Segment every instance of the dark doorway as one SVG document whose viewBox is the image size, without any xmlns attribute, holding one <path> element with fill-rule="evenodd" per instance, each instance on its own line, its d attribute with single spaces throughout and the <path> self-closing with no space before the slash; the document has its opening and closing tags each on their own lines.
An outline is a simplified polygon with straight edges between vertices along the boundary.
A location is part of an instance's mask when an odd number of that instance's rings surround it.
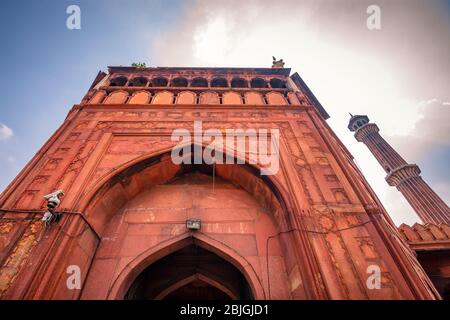
<svg viewBox="0 0 450 320">
<path fill-rule="evenodd" d="M 240 271 L 229 262 L 215 254 L 198 246 L 194 243 L 161 259 L 147 267 L 136 279 L 129 289 L 125 297 L 128 300 L 149 300 L 157 299 L 180 300 L 222 300 L 245 299 L 253 299 L 250 289 L 246 280 Z"/>
<path fill-rule="evenodd" d="M 232 300 L 230 296 L 224 292 L 209 284 L 200 280 L 196 280 L 180 287 L 163 298 L 166 300 L 210 300 Z"/>
</svg>

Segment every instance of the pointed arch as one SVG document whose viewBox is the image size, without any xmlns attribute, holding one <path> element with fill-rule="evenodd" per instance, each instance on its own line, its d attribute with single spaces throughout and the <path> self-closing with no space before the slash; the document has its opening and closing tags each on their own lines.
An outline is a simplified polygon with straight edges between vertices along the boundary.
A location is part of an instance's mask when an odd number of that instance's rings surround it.
<svg viewBox="0 0 450 320">
<path fill-rule="evenodd" d="M 261 280 L 250 263 L 235 250 L 225 244 L 214 239 L 203 233 L 187 233 L 171 238 L 167 242 L 162 242 L 145 251 L 136 257 L 126 265 L 113 281 L 106 298 L 112 300 L 122 299 L 133 282 L 144 269 L 162 258 L 191 244 L 196 243 L 194 244 L 217 255 L 229 262 L 239 270 L 247 281 L 253 296 L 257 300 L 266 300 L 266 294 Z"/>
<path fill-rule="evenodd" d="M 93 185 L 79 198 L 75 207 L 85 214 L 88 221 L 101 236 L 105 235 L 105 227 L 121 208 L 144 188 L 146 189 L 157 184 L 164 184 L 172 180 L 178 174 L 184 174 L 182 165 L 176 165 L 171 161 L 170 152 L 174 146 L 169 146 L 152 154 L 136 158 L 120 166 L 113 171 L 106 174 Z M 279 230 L 286 230 L 291 228 L 293 207 L 292 200 L 277 176 L 259 176 L 259 166 L 253 164 L 249 164 L 248 159 L 240 159 L 245 162 L 238 162 L 235 158 L 234 165 L 216 165 L 216 174 L 238 187 L 242 188 L 255 198 L 267 211 L 267 217 L 273 221 L 273 226 Z M 126 267 L 128 273 L 127 278 L 114 280 L 114 285 L 109 286 L 104 293 L 111 299 L 119 299 L 127 288 L 118 284 L 133 280 L 138 269 L 130 268 L 131 265 Z M 167 245 L 180 237 L 185 241 L 189 241 L 186 237 L 191 234 L 185 233 L 177 237 L 168 239 L 151 248 L 156 254 L 151 259 L 168 253 L 164 251 Z M 253 289 L 252 294 L 257 299 L 264 299 L 264 292 L 260 283 L 261 290 Z M 241 266 L 235 266 L 242 269 L 250 268 L 251 265 L 242 261 Z M 302 241 L 299 249 L 302 255 L 308 255 L 302 247 L 307 244 Z M 253 269 L 254 278 L 262 277 L 260 269 L 256 273 Z M 213 246 L 210 251 L 222 257 L 222 253 L 217 251 Z M 87 298 L 92 292 L 92 282 L 87 291 Z M 200 237 L 209 237 L 199 232 L 195 234 Z M 305 265 L 306 273 L 311 273 L 309 266 Z M 141 260 L 151 263 L 139 253 Z M 182 242 L 178 242 L 176 246 L 183 248 Z M 255 280 L 247 281 L 255 287 Z M 95 212 L 96 206 L 100 207 L 99 212 Z M 281 241 L 291 241 L 289 237 Z M 130 178 L 135 174 L 137 179 Z M 217 241 L 211 238 L 210 243 Z M 231 150 L 223 150 L 225 154 Z M 207 249 L 208 242 L 203 246 Z M 226 250 L 234 251 L 233 247 Z M 175 247 L 169 250 L 177 250 Z"/>
<path fill-rule="evenodd" d="M 159 150 L 152 155 L 146 155 L 134 159 L 119 166 L 115 170 L 104 175 L 89 188 L 85 192 L 75 205 L 80 211 L 85 213 L 87 218 L 100 234 L 105 224 L 111 217 L 96 213 L 97 210 L 103 211 L 104 199 L 109 199 L 110 207 L 106 212 L 112 215 L 116 211 L 131 197 L 136 190 L 129 183 L 131 176 L 140 173 L 147 177 L 144 181 L 140 181 L 141 186 L 150 187 L 158 183 L 164 183 L 182 171 L 182 165 L 175 165 L 172 161 L 170 155 L 173 146 Z M 260 167 L 255 164 L 250 164 L 248 158 L 244 159 L 236 157 L 233 150 L 225 148 L 223 153 L 231 155 L 234 159 L 234 164 L 228 164 L 216 165 L 216 174 L 240 186 L 259 200 L 267 205 L 272 212 L 278 224 L 282 223 L 284 214 L 292 211 L 293 206 L 291 198 L 287 197 L 288 193 L 276 176 L 260 175 Z M 232 166 L 234 170 L 224 170 L 227 166 Z M 246 177 L 245 181 L 239 178 L 239 172 L 242 177 Z M 191 152 L 194 148 L 195 144 L 191 144 Z M 147 178 L 153 176 L 153 180 Z"/>
</svg>

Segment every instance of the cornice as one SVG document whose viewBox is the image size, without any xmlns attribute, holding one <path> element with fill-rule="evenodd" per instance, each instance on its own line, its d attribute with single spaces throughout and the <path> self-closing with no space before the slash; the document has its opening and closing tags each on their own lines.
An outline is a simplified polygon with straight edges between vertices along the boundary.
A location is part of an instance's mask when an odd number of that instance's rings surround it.
<svg viewBox="0 0 450 320">
<path fill-rule="evenodd" d="M 289 77 L 291 70 L 290 68 L 252 68 L 244 67 L 246 68 L 238 67 L 150 67 L 142 68 L 127 66 L 108 66 L 108 70 L 110 74 L 127 72 L 129 73 L 158 74 L 162 73 L 175 74 L 197 74 L 200 72 L 216 74 L 249 74 L 247 73 L 262 75 L 279 75 Z"/>
</svg>

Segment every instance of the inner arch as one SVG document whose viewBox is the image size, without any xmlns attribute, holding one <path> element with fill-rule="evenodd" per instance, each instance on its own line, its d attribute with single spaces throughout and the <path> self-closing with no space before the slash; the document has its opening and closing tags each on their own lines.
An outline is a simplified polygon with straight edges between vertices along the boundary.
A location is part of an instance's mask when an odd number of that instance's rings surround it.
<svg viewBox="0 0 450 320">
<path fill-rule="evenodd" d="M 126 203 L 137 195 L 141 190 L 150 188 L 161 183 L 166 183 L 189 172 L 197 171 L 212 176 L 213 174 L 226 180 L 252 194 L 259 203 L 270 212 L 273 219 L 278 227 L 285 223 L 283 215 L 291 208 L 290 201 L 282 195 L 287 194 L 281 190 L 282 186 L 273 177 L 261 176 L 258 169 L 248 164 L 218 164 L 214 166 L 205 164 L 174 164 L 168 152 L 142 160 L 124 169 L 112 176 L 98 189 L 87 192 L 85 197 L 92 199 L 88 201 L 81 200 L 81 211 L 85 211 L 90 222 L 100 235 L 105 227 L 115 213 L 119 211 Z"/>
<path fill-rule="evenodd" d="M 284 201 L 279 202 L 279 184 L 262 178 L 254 167 L 244 164 L 218 165 L 212 166 L 204 164 L 192 165 L 187 164 L 177 165 L 171 161 L 170 154 L 162 154 L 138 161 L 124 168 L 118 168 L 115 174 L 108 177 L 102 187 L 88 197 L 89 201 L 85 213 L 102 238 L 88 277 L 84 297 L 89 298 L 105 294 L 108 299 L 119 299 L 135 297 L 146 298 L 160 295 L 162 290 L 173 289 L 175 284 L 168 284 L 156 293 L 135 295 L 129 288 L 137 288 L 145 282 L 135 280 L 149 267 L 165 257 L 191 244 L 194 238 L 200 247 L 225 260 L 224 264 L 238 270 L 249 286 L 252 297 L 262 299 L 266 297 L 262 284 L 262 277 L 254 259 L 268 259 L 272 256 L 279 260 L 276 265 L 278 275 L 286 274 L 283 258 L 290 254 L 280 247 L 286 247 L 285 238 L 272 240 L 269 257 L 264 249 L 265 240 L 280 230 L 284 217 Z M 206 271 L 185 275 L 184 279 L 195 275 L 199 277 L 176 289 L 186 286 L 182 291 L 193 291 L 192 287 L 203 288 L 213 296 L 218 297 L 218 290 L 223 292 L 231 299 L 238 297 L 250 298 L 248 294 L 242 294 L 242 290 L 234 290 L 232 295 L 224 289 L 229 282 Z M 186 228 L 186 218 L 199 218 L 202 224 L 201 230 L 190 234 Z M 106 274 L 103 267 L 105 255 L 120 261 Z M 94 275 L 100 273 L 111 282 L 100 288 L 96 282 Z M 283 281 L 277 296 L 288 297 Z M 180 291 L 171 295 L 174 289 L 163 297 L 180 297 Z M 246 287 L 245 282 L 236 281 L 242 285 L 234 287 Z M 216 184 L 214 192 L 212 175 Z"/>
<path fill-rule="evenodd" d="M 222 300 L 253 299 L 251 291 L 245 278 L 239 270 L 229 262 L 215 254 L 195 244 L 196 242 L 162 258 L 149 266 L 137 276 L 125 295 L 125 299 L 132 300 L 162 299 L 173 300 Z"/>
</svg>

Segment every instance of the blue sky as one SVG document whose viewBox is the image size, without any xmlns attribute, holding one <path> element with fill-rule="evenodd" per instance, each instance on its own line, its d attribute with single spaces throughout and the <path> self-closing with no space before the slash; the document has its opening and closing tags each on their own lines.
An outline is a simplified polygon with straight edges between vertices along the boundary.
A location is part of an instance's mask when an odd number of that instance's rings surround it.
<svg viewBox="0 0 450 320">
<path fill-rule="evenodd" d="M 0 122 L 12 129 L 15 134 L 6 142 L 0 140 L 0 189 L 3 189 L 49 137 L 64 119 L 71 106 L 80 101 L 99 70 L 105 70 L 108 65 L 128 65 L 136 61 L 149 61 L 148 51 L 143 49 L 143 44 L 151 44 L 155 34 L 176 19 L 180 5 L 180 1 L 132 1 L 128 2 L 122 1 L 49 1 L 2 1 L 0 3 L 0 37 L 2 41 L 0 64 L 3 75 L 0 79 Z M 81 9 L 81 30 L 70 30 L 66 28 L 66 8 L 71 4 L 79 4 Z"/>
<path fill-rule="evenodd" d="M 2 44 L 0 64 L 2 72 L 0 79 L 0 124 L 9 127 L 13 135 L 0 126 L 0 191 L 5 188 L 62 122 L 72 106 L 80 101 L 99 70 L 106 70 L 107 65 L 128 65 L 134 62 L 146 62 L 148 66 L 270 66 L 272 54 L 285 60 L 286 65 L 299 73 L 317 96 L 332 117 L 328 122 L 351 152 L 397 224 L 403 222 L 412 223 L 418 220 L 406 202 L 394 188 L 389 188 L 384 180 L 385 173 L 364 145 L 356 141 L 347 129 L 348 113 L 366 114 L 380 126 L 382 135 L 409 161 L 420 165 L 425 179 L 448 203 L 450 199 L 450 118 L 450 1 L 354 0 L 333 1 L 327 0 L 304 1 L 296 0 L 272 1 L 267 0 L 229 1 L 209 0 L 123 1 L 113 0 L 65 1 L 61 0 L 21 1 L 1 0 L 0 5 L 0 37 Z M 382 15 L 382 30 L 369 32 L 366 26 L 366 7 L 371 4 L 380 4 Z M 75 3 L 81 7 L 81 30 L 67 30 L 66 25 L 66 7 Z"/>
</svg>

